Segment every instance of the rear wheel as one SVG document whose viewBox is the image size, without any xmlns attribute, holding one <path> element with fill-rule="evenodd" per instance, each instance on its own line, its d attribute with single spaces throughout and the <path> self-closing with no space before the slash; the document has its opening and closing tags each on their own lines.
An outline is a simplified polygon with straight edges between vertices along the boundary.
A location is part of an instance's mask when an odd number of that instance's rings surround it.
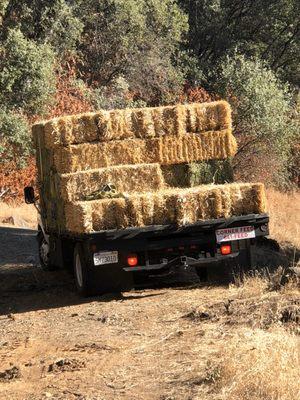
<svg viewBox="0 0 300 400">
<path fill-rule="evenodd" d="M 75 245 L 74 252 L 73 263 L 75 282 L 77 290 L 82 296 L 86 297 L 95 294 L 95 290 L 93 290 L 92 283 L 92 274 L 88 267 L 87 263 L 84 256 L 84 253 L 79 242 Z"/>
<path fill-rule="evenodd" d="M 122 291 L 131 289 L 133 285 L 133 280 L 132 275 L 123 271 L 122 265 L 118 264 L 114 264 L 98 266 L 95 266 L 92 261 L 88 249 L 84 251 L 85 245 L 77 242 L 74 248 L 73 265 L 74 274 L 77 290 L 82 296 L 86 297 L 96 295 L 101 295 L 107 293 L 119 293 Z"/>
</svg>

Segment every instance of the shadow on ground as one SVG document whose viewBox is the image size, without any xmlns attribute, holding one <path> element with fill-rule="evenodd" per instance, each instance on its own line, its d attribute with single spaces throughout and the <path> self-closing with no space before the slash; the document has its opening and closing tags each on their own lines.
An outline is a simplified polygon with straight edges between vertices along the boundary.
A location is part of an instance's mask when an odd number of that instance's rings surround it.
<svg viewBox="0 0 300 400">
<path fill-rule="evenodd" d="M 86 299 L 79 297 L 76 293 L 72 275 L 65 271 L 44 272 L 38 266 L 38 257 L 35 231 L 31 230 L 0 227 L 0 315 L 4 315 L 69 306 L 92 301 L 106 302 L 117 299 L 123 301 L 142 298 L 148 296 L 155 296 L 155 293 L 139 292 L 132 291 L 124 296 L 120 294 L 112 294 Z M 135 288 L 140 289 L 178 287 L 200 287 L 200 283 L 198 277 L 194 271 L 179 270 L 176 274 L 167 277 L 138 282 Z M 265 246 L 258 250 L 257 256 L 264 265 L 287 265 L 291 261 L 299 259 L 299 250 L 294 250 L 287 247 L 279 253 L 271 247 Z"/>
</svg>

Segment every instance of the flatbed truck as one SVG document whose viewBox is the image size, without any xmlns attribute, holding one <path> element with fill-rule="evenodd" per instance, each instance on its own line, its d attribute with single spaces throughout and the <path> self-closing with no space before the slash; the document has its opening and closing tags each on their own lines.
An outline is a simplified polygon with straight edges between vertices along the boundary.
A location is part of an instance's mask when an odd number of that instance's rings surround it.
<svg viewBox="0 0 300 400">
<path fill-rule="evenodd" d="M 50 270 L 54 268 L 69 268 L 74 271 L 75 282 L 78 292 L 84 296 L 95 295 L 110 292 L 129 290 L 135 286 L 135 276 L 142 275 L 158 279 L 163 276 L 173 274 L 180 268 L 196 271 L 200 281 L 229 281 L 236 274 L 250 270 L 254 267 L 253 258 L 254 249 L 269 233 L 269 214 L 251 214 L 247 215 L 201 221 L 186 226 L 167 225 L 149 226 L 141 228 L 131 228 L 99 231 L 87 234 L 52 234 L 44 231 L 42 214 L 39 223 L 38 238 L 40 262 L 43 269 Z M 26 203 L 33 203 L 38 207 L 33 187 L 26 187 L 24 191 Z"/>
</svg>

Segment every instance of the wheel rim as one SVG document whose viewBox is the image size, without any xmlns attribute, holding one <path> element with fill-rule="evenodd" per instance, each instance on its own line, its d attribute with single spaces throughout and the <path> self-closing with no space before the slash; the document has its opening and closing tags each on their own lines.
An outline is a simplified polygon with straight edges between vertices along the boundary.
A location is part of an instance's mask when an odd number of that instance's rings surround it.
<svg viewBox="0 0 300 400">
<path fill-rule="evenodd" d="M 82 267 L 80 258 L 79 254 L 76 254 L 75 265 L 75 270 L 76 274 L 77 282 L 80 288 L 81 287 L 83 286 L 83 282 Z"/>
<path fill-rule="evenodd" d="M 46 242 L 44 238 L 39 248 L 40 253 L 40 257 L 42 262 L 45 266 L 48 266 L 49 262 L 49 246 L 47 242 Z"/>
</svg>

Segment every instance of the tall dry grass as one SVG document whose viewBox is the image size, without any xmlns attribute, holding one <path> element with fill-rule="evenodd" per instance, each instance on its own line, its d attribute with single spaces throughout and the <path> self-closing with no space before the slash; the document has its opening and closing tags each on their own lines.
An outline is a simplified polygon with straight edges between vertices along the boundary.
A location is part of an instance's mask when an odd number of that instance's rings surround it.
<svg viewBox="0 0 300 400">
<path fill-rule="evenodd" d="M 229 339 L 225 341 L 219 354 L 219 362 L 212 370 L 216 376 L 216 384 L 219 394 L 216 398 L 224 400 L 295 400 L 300 399 L 300 341 L 299 336 L 295 336 L 286 332 L 281 328 L 270 331 L 245 329 L 237 334 L 235 334 Z"/>
<path fill-rule="evenodd" d="M 268 204 L 270 219 L 270 232 L 272 237 L 281 243 L 287 242 L 290 243 L 298 249 L 300 249 L 300 192 L 283 193 L 270 188 L 267 192 Z"/>
<path fill-rule="evenodd" d="M 300 400 L 300 327 L 299 282 L 292 281 L 279 291 L 269 291 L 268 279 L 256 276 L 246 278 L 243 285 L 239 286 L 232 285 L 228 290 L 233 303 L 222 323 L 225 334 L 221 343 L 216 343 L 216 356 L 213 361 L 209 361 L 206 368 L 205 377 L 206 382 L 210 384 L 210 395 L 206 399 L 229 400 Z"/>
<path fill-rule="evenodd" d="M 34 206 L 32 205 L 13 203 L 8 204 L 0 201 L 0 225 L 11 225 L 19 227 L 26 228 L 37 229 L 37 212 Z"/>
</svg>

